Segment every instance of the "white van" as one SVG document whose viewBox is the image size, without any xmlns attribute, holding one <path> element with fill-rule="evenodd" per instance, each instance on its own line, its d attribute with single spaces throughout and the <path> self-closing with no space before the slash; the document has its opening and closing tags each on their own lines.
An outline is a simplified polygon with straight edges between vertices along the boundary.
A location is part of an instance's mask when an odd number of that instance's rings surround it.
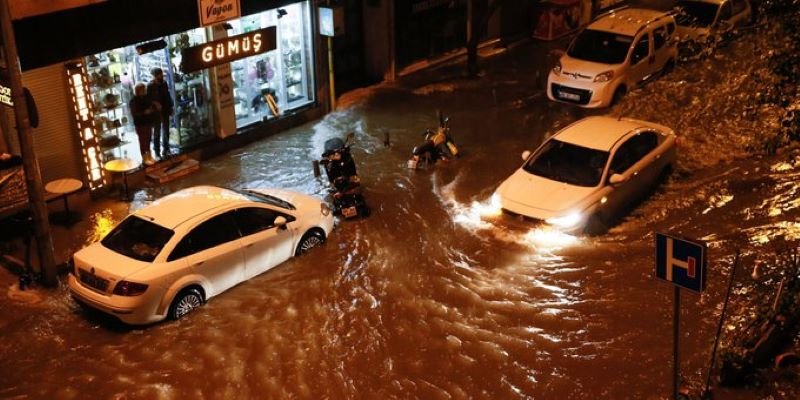
<svg viewBox="0 0 800 400">
<path fill-rule="evenodd" d="M 584 107 L 605 107 L 612 104 L 629 90 L 658 75 L 669 71 L 675 65 L 677 57 L 677 46 L 673 36 L 676 30 L 676 23 L 672 14 L 648 9 L 622 8 L 599 17 L 576 36 L 568 49 L 548 75 L 547 94 L 550 100 L 574 104 Z"/>
</svg>

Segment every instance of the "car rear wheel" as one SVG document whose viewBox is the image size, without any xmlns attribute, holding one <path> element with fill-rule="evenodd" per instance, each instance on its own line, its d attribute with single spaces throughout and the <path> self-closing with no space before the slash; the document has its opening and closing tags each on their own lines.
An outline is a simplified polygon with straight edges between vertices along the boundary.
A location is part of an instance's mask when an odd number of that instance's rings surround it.
<svg viewBox="0 0 800 400">
<path fill-rule="evenodd" d="M 320 231 L 313 230 L 306 233 L 301 239 L 296 249 L 295 256 L 299 256 L 304 254 L 313 248 L 321 245 L 324 241 L 324 236 Z"/>
<path fill-rule="evenodd" d="M 662 70 L 662 75 L 666 75 L 670 73 L 674 68 L 675 63 L 674 59 L 669 59 L 665 64 L 665 65 Z"/>
<path fill-rule="evenodd" d="M 169 318 L 173 320 L 177 320 L 202 305 L 204 301 L 202 293 L 197 288 L 188 288 L 183 290 L 176 296 L 171 305 L 169 311 Z"/>
</svg>

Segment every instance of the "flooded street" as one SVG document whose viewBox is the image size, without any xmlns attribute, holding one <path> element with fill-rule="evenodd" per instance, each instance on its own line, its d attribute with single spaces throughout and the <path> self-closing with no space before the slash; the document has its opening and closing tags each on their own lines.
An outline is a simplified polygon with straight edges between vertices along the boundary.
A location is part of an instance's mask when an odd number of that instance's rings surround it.
<svg viewBox="0 0 800 400">
<path fill-rule="evenodd" d="M 708 287 L 702 296 L 686 293 L 683 298 L 681 367 L 684 379 L 704 382 L 733 255 L 738 247 L 749 261 L 771 252 L 780 242 L 800 240 L 799 157 L 785 155 L 755 157 L 747 150 L 761 132 L 775 127 L 773 110 L 763 107 L 753 118 L 749 77 L 763 70 L 758 39 L 751 34 L 708 59 L 679 65 L 674 72 L 628 94 L 620 104 L 608 110 L 588 111 L 548 102 L 531 76 L 547 69 L 521 50 L 497 56 L 482 80 L 458 79 L 462 66 L 441 69 L 441 84 L 387 85 L 353 94 L 352 104 L 318 122 L 299 127 L 203 163 L 201 171 L 160 187 L 139 190 L 130 206 L 133 210 L 176 190 L 198 184 L 288 188 L 322 197 L 327 193 L 324 180 L 313 177 L 311 162 L 321 156 L 324 140 L 355 132 L 353 152 L 373 215 L 359 221 L 339 221 L 326 245 L 227 291 L 182 320 L 140 328 L 126 327 L 77 307 L 64 286 L 39 304 L 14 306 L 1 312 L 13 322 L 0 322 L 0 398 L 112 398 L 116 399 L 249 398 L 345 399 L 400 398 L 439 399 L 661 399 L 671 394 L 672 287 L 653 278 L 654 232 L 669 232 L 708 241 L 710 257 Z M 676 172 L 606 235 L 589 237 L 561 234 L 490 213 L 490 196 L 499 183 L 521 164 L 521 151 L 535 148 L 543 139 L 584 116 L 608 113 L 652 121 L 674 128 L 681 141 Z M 435 128 L 437 108 L 451 118 L 452 133 L 464 153 L 460 159 L 425 170 L 407 170 L 405 163 L 425 128 Z M 117 207 L 86 216 L 89 228 L 74 235 L 75 249 L 94 241 L 129 211 Z M 729 393 L 730 398 L 757 398 L 756 392 Z"/>
</svg>

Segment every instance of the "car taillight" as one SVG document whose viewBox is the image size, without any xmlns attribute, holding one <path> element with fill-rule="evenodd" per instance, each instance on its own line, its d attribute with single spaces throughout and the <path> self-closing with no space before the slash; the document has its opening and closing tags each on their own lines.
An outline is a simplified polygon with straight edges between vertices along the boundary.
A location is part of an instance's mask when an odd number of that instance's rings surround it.
<svg viewBox="0 0 800 400">
<path fill-rule="evenodd" d="M 113 294 L 123 296 L 137 296 L 143 294 L 147 289 L 149 285 L 127 281 L 123 280 L 116 285 L 114 289 Z"/>
<path fill-rule="evenodd" d="M 327 216 L 331 214 L 332 210 L 330 206 L 326 203 L 322 202 L 320 208 L 321 206 L 321 213 L 323 216 Z"/>
</svg>

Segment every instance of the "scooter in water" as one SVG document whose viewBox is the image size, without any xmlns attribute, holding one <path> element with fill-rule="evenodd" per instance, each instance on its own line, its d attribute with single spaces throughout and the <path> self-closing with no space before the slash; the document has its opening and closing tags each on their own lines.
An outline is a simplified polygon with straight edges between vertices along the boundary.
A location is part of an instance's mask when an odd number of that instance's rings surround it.
<svg viewBox="0 0 800 400">
<path fill-rule="evenodd" d="M 423 168 L 429 165 L 433 165 L 439 160 L 450 160 L 459 156 L 459 150 L 450 133 L 449 121 L 449 117 L 443 117 L 442 113 L 437 111 L 439 122 L 439 126 L 435 131 L 427 128 L 424 134 L 424 144 L 413 147 L 412 155 L 407 164 L 409 169 L 414 169 Z"/>
<path fill-rule="evenodd" d="M 363 195 L 355 163 L 350 152 L 350 141 L 354 135 L 348 134 L 346 142 L 339 138 L 328 139 L 324 145 L 325 149 L 319 162 L 324 168 L 330 184 L 330 195 L 332 200 L 334 215 L 348 219 L 367 216 L 371 213 Z"/>
</svg>

